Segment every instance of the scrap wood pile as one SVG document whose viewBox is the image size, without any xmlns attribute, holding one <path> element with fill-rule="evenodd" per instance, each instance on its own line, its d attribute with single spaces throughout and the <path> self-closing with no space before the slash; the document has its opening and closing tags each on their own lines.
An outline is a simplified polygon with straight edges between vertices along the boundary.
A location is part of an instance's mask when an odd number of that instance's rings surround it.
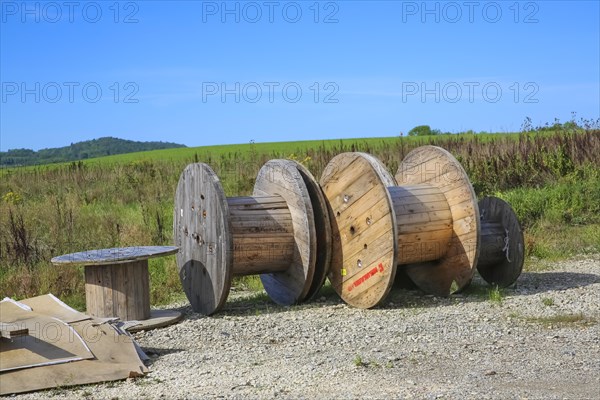
<svg viewBox="0 0 600 400">
<path fill-rule="evenodd" d="M 117 319 L 102 319 L 94 318 L 74 310 L 51 294 L 18 301 L 6 298 L 0 302 L 0 395 L 26 392 L 62 386 L 76 385 L 124 379 L 143 375 L 149 371 L 142 360 L 148 359 Z"/>
</svg>

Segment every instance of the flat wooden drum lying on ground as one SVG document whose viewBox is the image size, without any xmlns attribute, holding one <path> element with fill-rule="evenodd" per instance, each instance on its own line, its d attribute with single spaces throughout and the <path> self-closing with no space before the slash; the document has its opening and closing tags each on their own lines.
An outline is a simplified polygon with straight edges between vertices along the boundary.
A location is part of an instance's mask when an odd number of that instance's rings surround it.
<svg viewBox="0 0 600 400">
<path fill-rule="evenodd" d="M 207 315 L 213 314 L 222 307 L 228 295 L 233 276 L 260 274 L 262 282 L 268 295 L 278 304 L 290 305 L 313 297 L 324 282 L 330 261 L 330 224 L 324 197 L 320 188 L 310 173 L 299 163 L 289 160 L 273 160 L 266 163 L 259 172 L 255 184 L 253 197 L 226 198 L 218 177 L 208 165 L 199 163 L 188 165 L 181 175 L 176 192 L 174 216 L 174 233 L 175 241 L 181 249 L 177 257 L 182 285 L 194 311 Z"/>
<path fill-rule="evenodd" d="M 514 283 L 521 274 L 524 260 L 524 240 L 522 231 L 516 215 L 511 206 L 501 199 L 494 197 L 485 197 L 479 201 L 479 207 L 481 223 L 481 249 L 477 267 L 479 273 L 486 282 L 503 287 L 507 287 Z"/>
<path fill-rule="evenodd" d="M 399 187 L 391 175 L 377 159 L 365 153 L 343 153 L 332 159 L 323 172 L 321 184 L 329 203 L 332 222 L 332 267 L 328 275 L 334 288 L 344 301 L 356 307 L 369 308 L 381 303 L 392 287 L 399 264 L 420 289 L 439 295 L 447 295 L 468 285 L 472 278 L 478 255 L 479 215 L 476 198 L 470 183 L 462 167 L 450 153 L 438 147 L 424 146 L 409 153 L 398 170 Z"/>
<path fill-rule="evenodd" d="M 135 247 L 116 248 L 92 250 L 64 255 L 52 258 L 51 262 L 56 265 L 84 265 L 86 298 L 86 313 L 92 316 L 103 318 L 117 317 L 124 321 L 137 321 L 138 325 L 131 325 L 127 330 L 134 331 L 153 329 L 169 325 L 178 321 L 183 317 L 180 312 L 172 310 L 150 310 L 150 290 L 148 264 L 148 259 L 177 253 L 178 248 L 171 246 L 139 246 Z"/>
</svg>

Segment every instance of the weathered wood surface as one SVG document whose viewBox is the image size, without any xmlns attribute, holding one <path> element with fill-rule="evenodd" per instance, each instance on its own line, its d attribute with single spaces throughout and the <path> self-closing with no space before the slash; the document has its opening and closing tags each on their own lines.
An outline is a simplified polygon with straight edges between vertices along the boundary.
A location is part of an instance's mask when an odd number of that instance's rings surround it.
<svg viewBox="0 0 600 400">
<path fill-rule="evenodd" d="M 452 235 L 447 252 L 438 260 L 406 265 L 402 267 L 406 273 L 419 288 L 427 292 L 441 296 L 446 296 L 467 286 L 472 278 L 479 254 L 479 233 L 480 227 L 477 200 L 469 179 L 461 165 L 450 153 L 443 149 L 435 146 L 422 146 L 410 152 L 403 160 L 396 175 L 396 181 L 399 186 L 426 184 L 436 188 L 445 195 L 452 217 Z"/>
<path fill-rule="evenodd" d="M 182 173 L 177 188 L 175 202 L 174 235 L 176 244 L 181 248 L 177 261 L 184 290 L 194 310 L 208 316 L 221 308 L 227 297 L 233 275 L 260 274 L 265 290 L 276 303 L 284 305 L 295 304 L 305 299 L 310 293 L 316 266 L 320 266 L 318 279 L 321 285 L 329 263 L 329 241 L 324 241 L 321 248 L 323 255 L 317 255 L 317 224 L 322 227 L 328 223 L 324 197 L 319 198 L 318 185 L 309 173 L 298 163 L 288 160 L 273 160 L 266 163 L 258 173 L 252 197 L 226 198 L 216 174 L 206 164 L 190 164 Z M 313 202 L 319 202 L 316 216 L 313 210 Z M 326 226 L 318 237 L 328 234 Z"/>
<path fill-rule="evenodd" d="M 317 256 L 316 230 L 314 212 L 308 189 L 298 168 L 298 163 L 290 160 L 271 160 L 260 169 L 256 179 L 253 195 L 255 197 L 270 196 L 279 196 L 285 200 L 292 220 L 294 243 L 294 254 L 290 260 L 288 268 L 284 270 L 261 274 L 260 278 L 266 291 L 272 300 L 281 305 L 291 305 L 301 301 L 308 295 L 313 279 Z"/>
<path fill-rule="evenodd" d="M 51 259 L 52 264 L 69 265 L 115 265 L 124 263 L 169 255 L 177 253 L 178 248 L 174 246 L 137 246 L 135 247 L 115 248 L 92 250 L 63 255 Z"/>
<path fill-rule="evenodd" d="M 391 196 L 396 217 L 398 232 L 398 264 L 407 264 L 440 259 L 448 250 L 452 234 L 452 215 L 446 198 L 438 188 L 426 184 L 422 185 L 408 185 L 388 188 Z"/>
<path fill-rule="evenodd" d="M 292 217 L 285 200 L 279 196 L 265 196 L 261 197 L 237 197 L 228 199 L 229 210 L 233 236 L 234 248 L 233 271 L 235 276 L 268 273 L 287 270 L 294 256 L 295 248 L 294 229 Z"/>
<path fill-rule="evenodd" d="M 85 265 L 86 310 L 89 315 L 102 318 L 111 317 L 118 317 L 122 320 L 142 320 L 150 317 L 150 302 L 148 260 L 142 260 L 119 265 L 118 269 L 110 265 Z"/>
<path fill-rule="evenodd" d="M 142 320 L 138 320 L 139 324 L 137 324 L 127 328 L 127 331 L 132 332 L 136 332 L 164 327 L 171 325 L 179 321 L 183 318 L 183 314 L 181 312 L 174 310 L 162 310 L 151 310 L 149 319 Z"/>
<path fill-rule="evenodd" d="M 332 256 L 331 267 L 328 275 L 333 287 L 343 300 L 356 307 L 363 308 L 374 307 L 384 299 L 391 289 L 394 279 L 397 263 L 397 226 L 391 198 L 387 188 L 395 185 L 393 178 L 379 161 L 366 153 L 342 153 L 332 159 L 323 172 L 321 183 L 330 208 L 332 231 Z"/>
<path fill-rule="evenodd" d="M 174 225 L 174 242 L 181 249 L 177 256 L 180 277 L 184 291 L 194 311 L 206 315 L 211 315 L 222 307 L 229 293 L 233 272 L 233 234 L 231 226 L 228 203 L 218 177 L 208 165 L 199 163 L 187 165 L 180 177 L 175 196 Z"/>
<path fill-rule="evenodd" d="M 501 199 L 494 197 L 484 197 L 479 202 L 479 209 L 481 221 L 481 252 L 477 267 L 479 273 L 488 283 L 502 287 L 509 286 L 515 282 L 521 274 L 524 261 L 524 237 L 517 217 L 511 206 Z"/>
<path fill-rule="evenodd" d="M 316 258 L 314 274 L 310 288 L 303 301 L 309 300 L 315 297 L 324 283 L 330 268 L 331 256 L 332 235 L 330 217 L 327 203 L 325 196 L 321 187 L 309 170 L 297 162 L 296 167 L 302 178 L 308 191 L 313 209 L 313 213 L 316 233 Z"/>
</svg>

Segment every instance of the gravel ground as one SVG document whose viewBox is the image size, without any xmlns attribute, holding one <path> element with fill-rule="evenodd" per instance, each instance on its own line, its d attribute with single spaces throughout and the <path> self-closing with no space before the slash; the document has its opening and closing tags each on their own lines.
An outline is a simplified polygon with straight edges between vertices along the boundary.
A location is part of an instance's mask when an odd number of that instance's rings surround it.
<svg viewBox="0 0 600 400">
<path fill-rule="evenodd" d="M 38 399 L 50 397 L 138 398 L 310 398 L 523 399 L 600 399 L 600 256 L 588 256 L 547 265 L 544 271 L 523 273 L 515 287 L 502 292 L 501 300 L 490 300 L 489 288 L 477 277 L 465 293 L 446 298 L 428 296 L 416 291 L 394 289 L 382 307 L 370 310 L 353 309 L 343 303 L 329 287 L 315 303 L 287 308 L 277 307 L 261 296 L 233 292 L 224 310 L 210 318 L 195 315 L 186 304 L 172 305 L 185 312 L 185 319 L 175 326 L 136 334 L 137 340 L 151 358 L 149 376 L 133 380 L 36 393 L 16 397 Z"/>
</svg>

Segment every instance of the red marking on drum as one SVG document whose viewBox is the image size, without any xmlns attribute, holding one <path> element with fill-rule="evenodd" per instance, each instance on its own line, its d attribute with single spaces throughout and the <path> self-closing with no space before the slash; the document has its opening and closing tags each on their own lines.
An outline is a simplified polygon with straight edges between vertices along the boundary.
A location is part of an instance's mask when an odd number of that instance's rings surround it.
<svg viewBox="0 0 600 400">
<path fill-rule="evenodd" d="M 381 263 L 380 262 L 378 266 L 373 268 L 357 279 L 347 287 L 348 291 L 351 291 L 355 288 L 359 286 L 372 277 L 378 273 L 383 273 L 384 269 L 383 264 Z"/>
</svg>

